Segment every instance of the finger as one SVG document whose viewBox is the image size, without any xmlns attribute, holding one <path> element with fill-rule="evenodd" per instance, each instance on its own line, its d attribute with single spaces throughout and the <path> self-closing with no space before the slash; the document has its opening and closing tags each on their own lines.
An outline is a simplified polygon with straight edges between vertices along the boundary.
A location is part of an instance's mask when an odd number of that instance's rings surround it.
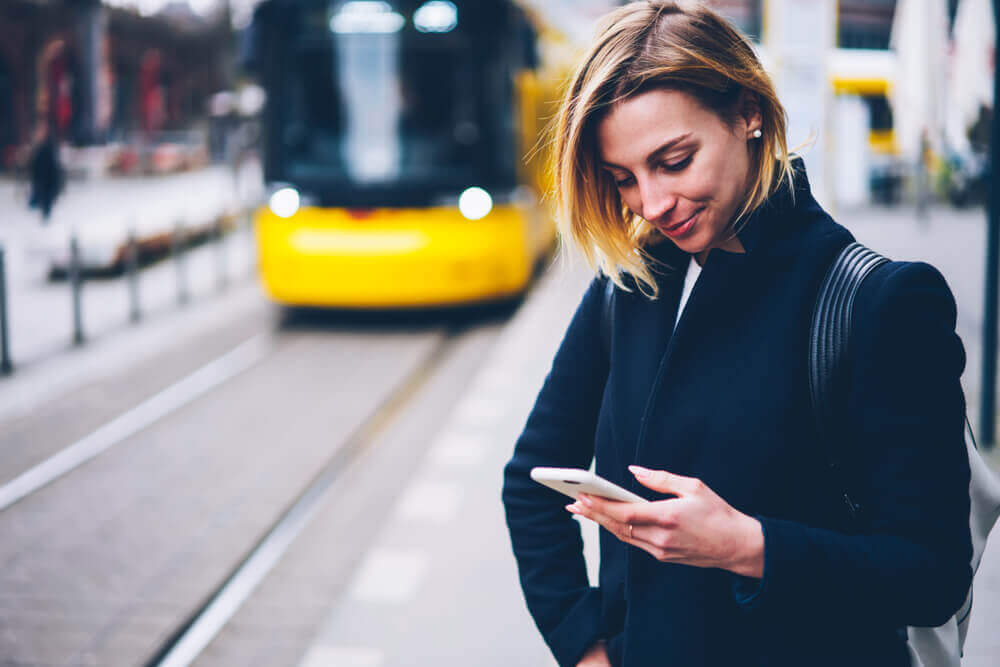
<svg viewBox="0 0 1000 667">
<path fill-rule="evenodd" d="M 656 556 L 654 552 L 657 546 L 650 537 L 664 532 L 664 528 L 647 516 L 646 512 L 630 512 L 630 506 L 641 505 L 645 508 L 645 504 L 610 501 L 581 494 L 579 502 L 574 504 L 576 513 L 597 523 L 625 543 L 638 547 Z M 606 506 L 612 508 L 610 513 L 596 508 L 596 504 L 603 501 Z M 627 515 L 624 517 L 616 516 L 623 512 Z M 589 500 L 592 505 L 586 505 Z"/>
<path fill-rule="evenodd" d="M 623 541 L 627 541 L 628 524 L 612 518 L 605 514 L 596 510 L 592 505 L 588 505 L 584 495 L 580 494 L 576 503 L 566 506 L 566 510 L 583 517 L 592 520 L 616 536 Z"/>
<path fill-rule="evenodd" d="M 613 511 L 624 512 L 630 506 L 636 504 L 622 501 L 613 500 L 585 493 L 579 493 L 577 499 L 580 504 L 605 514 L 609 514 Z"/>
<path fill-rule="evenodd" d="M 695 491 L 699 483 L 698 479 L 674 474 L 664 470 L 652 470 L 635 465 L 630 465 L 629 469 L 640 483 L 646 487 L 661 493 L 679 496 L 687 495 Z"/>
<path fill-rule="evenodd" d="M 632 513 L 627 506 L 635 503 L 626 503 L 619 501 L 615 501 L 580 493 L 578 497 L 577 505 L 583 510 L 586 516 L 604 525 L 618 524 L 625 525 L 632 521 Z"/>
<path fill-rule="evenodd" d="M 596 513 L 623 524 L 648 524 L 661 523 L 659 514 L 663 511 L 654 503 L 645 503 L 616 501 L 580 493 L 579 498 L 579 504 Z"/>
<path fill-rule="evenodd" d="M 622 542 L 643 550 L 661 562 L 668 562 L 674 558 L 674 554 L 665 548 L 666 544 L 662 538 L 665 532 L 662 527 L 647 525 L 624 523 L 612 519 L 596 511 L 580 502 L 566 506 L 566 509 L 579 516 L 592 520 L 613 535 Z"/>
</svg>

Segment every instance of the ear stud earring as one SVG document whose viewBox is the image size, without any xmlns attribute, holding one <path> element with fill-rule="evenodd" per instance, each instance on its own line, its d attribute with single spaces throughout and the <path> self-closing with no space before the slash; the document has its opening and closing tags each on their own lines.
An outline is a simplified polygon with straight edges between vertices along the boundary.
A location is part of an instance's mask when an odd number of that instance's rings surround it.
<svg viewBox="0 0 1000 667">
<path fill-rule="evenodd" d="M 762 130 L 758 128 L 753 131 L 752 136 L 755 140 L 761 138 L 762 134 Z"/>
</svg>

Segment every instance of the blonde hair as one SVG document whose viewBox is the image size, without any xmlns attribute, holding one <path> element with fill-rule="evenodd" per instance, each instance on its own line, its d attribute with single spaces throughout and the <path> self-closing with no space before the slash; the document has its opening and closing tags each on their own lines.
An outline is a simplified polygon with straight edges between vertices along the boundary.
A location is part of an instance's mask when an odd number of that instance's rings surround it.
<svg viewBox="0 0 1000 667">
<path fill-rule="evenodd" d="M 765 202 L 785 178 L 792 185 L 792 170 L 786 140 L 786 116 L 773 85 L 746 38 L 716 13 L 702 6 L 683 7 L 672 1 L 652 1 L 627 4 L 604 17 L 598 29 L 598 35 L 573 77 L 554 126 L 554 165 L 560 228 L 563 239 L 571 239 L 591 265 L 624 289 L 623 273 L 630 273 L 643 293 L 655 299 L 658 289 L 644 247 L 658 231 L 624 205 L 611 176 L 599 167 L 596 126 L 605 113 L 617 103 L 658 87 L 686 92 L 731 126 L 739 113 L 742 94 L 751 93 L 760 107 L 762 136 L 751 143 L 749 184 L 745 203 L 732 225 L 734 235 L 748 214 Z"/>
</svg>

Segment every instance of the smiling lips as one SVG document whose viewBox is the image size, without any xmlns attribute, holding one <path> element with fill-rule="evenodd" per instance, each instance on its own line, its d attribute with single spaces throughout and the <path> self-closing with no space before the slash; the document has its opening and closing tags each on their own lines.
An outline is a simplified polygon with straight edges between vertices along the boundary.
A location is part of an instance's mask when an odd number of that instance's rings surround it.
<svg viewBox="0 0 1000 667">
<path fill-rule="evenodd" d="M 670 237 L 679 237 L 685 235 L 693 227 L 693 223 L 704 207 L 698 209 L 688 218 L 672 225 L 658 225 L 659 229 L 666 235 Z"/>
</svg>

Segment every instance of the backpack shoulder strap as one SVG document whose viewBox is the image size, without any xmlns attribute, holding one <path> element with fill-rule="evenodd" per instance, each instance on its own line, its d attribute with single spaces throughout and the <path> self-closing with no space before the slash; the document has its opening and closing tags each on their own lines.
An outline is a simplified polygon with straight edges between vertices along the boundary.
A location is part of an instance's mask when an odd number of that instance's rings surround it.
<svg viewBox="0 0 1000 667">
<path fill-rule="evenodd" d="M 826 461 L 835 482 L 839 484 L 852 519 L 858 520 L 861 507 L 851 499 L 835 441 L 831 434 L 834 415 L 838 413 L 843 396 L 843 371 L 848 359 L 852 311 L 856 294 L 864 279 L 876 268 L 890 260 L 856 242 L 844 248 L 832 263 L 821 284 L 813 313 L 809 345 L 809 373 L 810 395 L 815 421 L 825 447 Z"/>
</svg>

